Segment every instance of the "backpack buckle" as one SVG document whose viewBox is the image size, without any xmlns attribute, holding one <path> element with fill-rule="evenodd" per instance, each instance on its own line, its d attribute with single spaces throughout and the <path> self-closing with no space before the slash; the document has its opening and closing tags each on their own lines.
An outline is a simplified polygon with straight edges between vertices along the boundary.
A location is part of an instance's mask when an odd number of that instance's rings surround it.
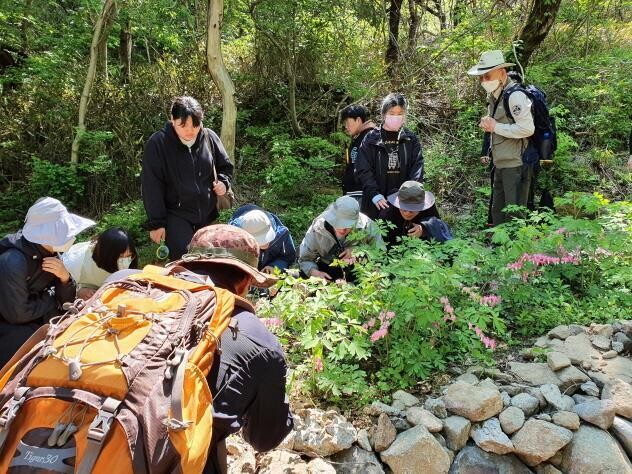
<svg viewBox="0 0 632 474">
<path fill-rule="evenodd" d="M 110 430 L 117 408 L 121 402 L 112 398 L 105 399 L 106 400 L 90 425 L 87 434 L 87 438 L 100 444 Z"/>
</svg>

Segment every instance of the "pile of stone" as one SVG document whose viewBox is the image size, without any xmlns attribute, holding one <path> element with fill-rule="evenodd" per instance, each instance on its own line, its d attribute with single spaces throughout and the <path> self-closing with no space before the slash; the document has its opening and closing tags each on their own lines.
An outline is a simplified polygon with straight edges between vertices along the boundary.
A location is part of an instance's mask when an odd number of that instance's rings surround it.
<svg viewBox="0 0 632 474">
<path fill-rule="evenodd" d="M 233 439 L 229 444 L 231 472 L 290 473 L 314 474 L 319 473 L 377 474 L 386 472 L 471 474 L 483 472 L 523 473 L 632 474 L 632 361 L 629 356 L 632 344 L 632 321 L 610 325 L 566 326 L 556 328 L 538 340 L 532 354 L 545 355 L 547 362 L 509 362 L 508 370 L 471 368 L 442 389 L 440 396 L 423 400 L 403 391 L 394 392 L 391 405 L 375 401 L 363 411 L 374 420 L 369 428 L 357 429 L 336 411 L 325 411 L 314 408 L 299 410 L 295 417 L 295 429 L 277 450 L 256 456 L 250 447 Z"/>
</svg>

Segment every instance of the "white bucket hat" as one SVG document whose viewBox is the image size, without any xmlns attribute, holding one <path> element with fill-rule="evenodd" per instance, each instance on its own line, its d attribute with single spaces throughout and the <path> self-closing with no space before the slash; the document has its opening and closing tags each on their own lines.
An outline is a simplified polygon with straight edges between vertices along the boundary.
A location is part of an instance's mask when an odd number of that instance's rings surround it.
<svg viewBox="0 0 632 474">
<path fill-rule="evenodd" d="M 502 51 L 496 50 L 483 52 L 481 55 L 478 64 L 471 68 L 467 73 L 468 75 L 479 76 L 491 71 L 502 68 L 513 66 L 516 64 L 506 62 Z"/>
<path fill-rule="evenodd" d="M 251 234 L 255 239 L 259 245 L 266 245 L 273 241 L 276 236 L 276 233 L 271 221 L 267 214 L 263 211 L 259 210 L 251 210 L 242 215 L 235 223 L 239 227 Z"/>
<path fill-rule="evenodd" d="M 356 227 L 359 217 L 360 210 L 358 201 L 350 196 L 342 196 L 329 206 L 325 212 L 324 219 L 335 229 L 343 229 Z"/>
<path fill-rule="evenodd" d="M 56 246 L 60 246 L 65 244 L 81 232 L 86 229 L 96 224 L 94 221 L 68 212 L 67 208 L 58 200 L 50 197 L 44 197 L 36 201 L 34 205 L 30 207 L 27 213 L 24 226 L 21 234 L 29 241 L 38 244 Z"/>
</svg>

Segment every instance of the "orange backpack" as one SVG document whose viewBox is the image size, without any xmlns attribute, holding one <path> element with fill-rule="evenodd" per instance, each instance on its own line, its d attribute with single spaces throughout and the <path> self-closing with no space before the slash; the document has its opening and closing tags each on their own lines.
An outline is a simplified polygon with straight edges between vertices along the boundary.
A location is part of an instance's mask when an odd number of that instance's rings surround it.
<svg viewBox="0 0 632 474">
<path fill-rule="evenodd" d="M 200 473 L 205 465 L 212 434 L 212 397 L 206 379 L 219 346 L 219 337 L 229 325 L 236 304 L 251 308 L 247 302 L 227 291 L 213 287 L 209 280 L 178 268 L 168 270 L 169 276 L 163 268 L 148 266 L 140 273 L 103 286 L 82 307 L 79 299 L 65 315 L 55 319 L 31 338 L 0 373 L 0 473 L 68 473 L 127 474 L 175 472 Z"/>
</svg>

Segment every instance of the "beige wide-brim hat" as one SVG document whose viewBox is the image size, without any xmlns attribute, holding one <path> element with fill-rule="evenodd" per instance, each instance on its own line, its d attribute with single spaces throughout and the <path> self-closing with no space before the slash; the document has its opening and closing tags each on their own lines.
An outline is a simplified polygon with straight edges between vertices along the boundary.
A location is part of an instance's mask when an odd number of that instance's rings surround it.
<svg viewBox="0 0 632 474">
<path fill-rule="evenodd" d="M 481 55 L 478 64 L 471 68 L 467 73 L 468 75 L 479 76 L 491 71 L 502 68 L 510 67 L 516 65 L 513 63 L 506 62 L 502 51 L 497 50 L 483 52 Z"/>
<path fill-rule="evenodd" d="M 435 196 L 430 191 L 425 191 L 421 183 L 414 181 L 405 181 L 397 192 L 389 195 L 387 199 L 389 203 L 397 208 L 405 211 L 418 212 L 426 210 L 432 207 L 435 203 Z"/>
<path fill-rule="evenodd" d="M 67 209 L 59 200 L 49 197 L 39 198 L 39 200 L 29 208 L 22 231 L 22 235 L 30 242 L 42 245 L 60 246 L 65 244 L 84 230 L 96 224 L 95 222 L 89 219 L 70 213 Z"/>
<path fill-rule="evenodd" d="M 350 196 L 343 196 L 338 198 L 335 202 L 328 207 L 324 215 L 325 220 L 335 229 L 343 229 L 354 228 L 359 220 L 360 208 L 358 201 Z"/>
</svg>

